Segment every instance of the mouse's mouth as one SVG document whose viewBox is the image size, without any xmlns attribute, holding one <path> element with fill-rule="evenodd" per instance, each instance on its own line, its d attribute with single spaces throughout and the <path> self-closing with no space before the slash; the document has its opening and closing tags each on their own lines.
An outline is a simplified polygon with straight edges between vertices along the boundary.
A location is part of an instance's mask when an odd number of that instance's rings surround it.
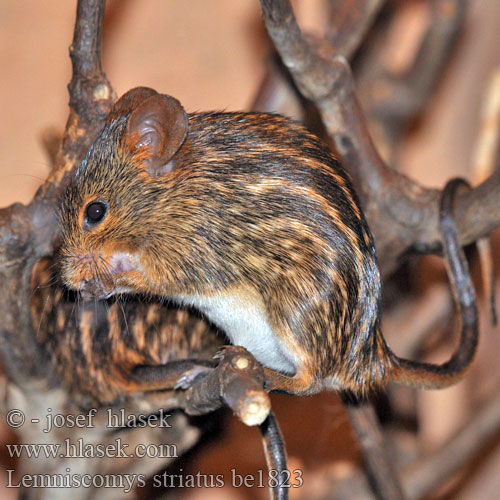
<svg viewBox="0 0 500 500">
<path fill-rule="evenodd" d="M 84 300 L 94 299 L 103 300 L 108 298 L 115 294 L 133 292 L 135 288 L 134 283 L 141 271 L 141 267 L 139 263 L 139 256 L 135 253 L 123 251 L 116 251 L 105 257 L 100 252 L 89 252 L 75 253 L 65 260 L 63 267 L 63 277 L 68 286 L 80 292 L 81 296 Z"/>
<path fill-rule="evenodd" d="M 79 290 L 81 297 L 85 300 L 97 299 L 98 300 L 104 300 L 110 297 L 116 293 L 115 289 L 109 290 L 104 286 L 104 284 L 95 279 L 91 279 L 89 280 L 82 280 Z"/>
<path fill-rule="evenodd" d="M 83 280 L 80 285 L 79 291 L 81 296 L 84 301 L 93 300 L 105 300 L 115 295 L 122 294 L 130 293 L 134 293 L 134 290 L 132 288 L 121 286 L 113 286 L 112 289 L 107 288 L 105 284 L 97 280 L 92 279 L 90 280 Z"/>
</svg>

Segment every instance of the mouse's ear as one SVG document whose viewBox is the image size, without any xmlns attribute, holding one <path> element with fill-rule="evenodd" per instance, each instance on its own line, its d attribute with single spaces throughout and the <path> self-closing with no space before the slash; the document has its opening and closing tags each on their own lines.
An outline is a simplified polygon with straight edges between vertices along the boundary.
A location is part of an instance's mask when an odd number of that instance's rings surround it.
<svg viewBox="0 0 500 500">
<path fill-rule="evenodd" d="M 108 118 L 108 122 L 110 122 L 118 115 L 130 113 L 148 98 L 155 95 L 160 95 L 154 89 L 146 87 L 137 87 L 128 91 L 124 94 L 114 103 L 113 108 Z"/>
<path fill-rule="evenodd" d="M 139 92 L 144 94 L 145 99 L 139 102 L 140 96 L 132 96 L 135 108 L 129 118 L 126 129 L 126 144 L 131 149 L 136 149 L 145 146 L 149 146 L 146 162 L 148 172 L 153 176 L 163 175 L 173 169 L 172 158 L 184 142 L 188 129 L 188 118 L 184 109 L 178 100 L 170 96 L 157 94 L 148 97 L 148 89 L 141 88 Z"/>
</svg>

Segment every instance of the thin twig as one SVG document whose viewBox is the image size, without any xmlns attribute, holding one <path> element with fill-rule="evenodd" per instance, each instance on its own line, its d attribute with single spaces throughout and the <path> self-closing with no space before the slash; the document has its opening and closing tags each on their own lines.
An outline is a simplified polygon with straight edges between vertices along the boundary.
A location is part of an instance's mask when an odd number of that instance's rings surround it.
<svg viewBox="0 0 500 500">
<path fill-rule="evenodd" d="M 401 500 L 405 498 L 396 470 L 391 461 L 385 441 L 372 405 L 367 402 L 355 405 L 353 404 L 346 404 L 346 409 L 362 450 L 369 478 L 372 484 L 373 490 L 377 498 L 381 500 Z"/>
<path fill-rule="evenodd" d="M 268 417 L 259 427 L 262 438 L 270 480 L 276 484 L 270 484 L 271 500 L 288 500 L 289 484 L 287 473 L 287 459 L 286 450 L 283 437 L 275 415 L 271 410 Z"/>
<path fill-rule="evenodd" d="M 386 0 L 329 0 L 329 16 L 331 20 L 329 30 L 327 37 L 336 53 L 340 54 L 349 59 L 354 55 L 374 22 L 377 15 L 386 2 Z"/>
</svg>

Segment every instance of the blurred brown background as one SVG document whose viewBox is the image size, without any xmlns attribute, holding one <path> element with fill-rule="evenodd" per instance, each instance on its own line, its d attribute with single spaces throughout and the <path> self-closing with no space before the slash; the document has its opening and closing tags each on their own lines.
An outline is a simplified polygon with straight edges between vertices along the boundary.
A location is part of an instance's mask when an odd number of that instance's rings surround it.
<svg viewBox="0 0 500 500">
<path fill-rule="evenodd" d="M 187 2 L 176 0 L 111 0 L 108 6 L 109 14 L 104 42 L 104 69 L 119 95 L 135 85 L 150 86 L 178 97 L 188 110 L 227 109 L 247 109 L 261 80 L 268 47 L 257 0 L 191 0 Z M 47 172 L 47 162 L 40 144 L 40 135 L 48 126 L 63 127 L 66 118 L 68 97 L 66 87 L 70 77 L 69 45 L 71 41 L 76 2 L 71 0 L 53 0 L 49 2 L 0 0 L 0 59 L 2 68 L 0 80 L 0 107 L 3 119 L 0 124 L 0 207 L 16 201 L 28 201 Z M 491 71 L 500 61 L 498 30 L 500 15 L 497 0 L 472 1 L 465 33 L 430 106 L 430 111 L 422 120 L 405 150 L 403 163 L 408 171 L 429 185 L 441 184 L 453 171 L 466 173 L 477 128 L 482 93 Z M 321 28 L 323 0 L 297 0 L 295 4 L 302 26 Z M 412 37 L 411 17 L 398 32 L 387 34 L 394 37 L 394 47 L 401 46 L 398 37 Z M 405 2 L 418 5 L 418 1 Z"/>
<path fill-rule="evenodd" d="M 138 85 L 149 86 L 177 97 L 188 111 L 215 109 L 235 110 L 248 108 L 263 76 L 269 45 L 261 21 L 258 0 L 113 0 L 109 2 L 104 41 L 104 69 L 118 94 Z M 0 0 L 0 110 L 0 207 L 18 201 L 27 202 L 48 172 L 48 163 L 40 143 L 41 132 L 52 126 L 62 130 L 66 119 L 68 97 L 66 87 L 70 77 L 69 45 L 71 41 L 76 0 L 28 0 L 16 1 Z M 403 169 L 426 185 L 439 186 L 451 175 L 467 175 L 475 145 L 484 93 L 493 70 L 500 65 L 500 12 L 498 0 L 471 0 L 465 31 L 424 115 L 417 122 L 400 152 L 399 163 Z M 290 448 L 291 468 L 313 466 L 318 462 L 336 459 L 339 472 L 353 453 L 345 415 L 334 395 L 323 395 L 312 398 L 276 398 L 276 407 Z M 207 474 L 228 473 L 226 468 L 238 462 L 241 472 L 264 465 L 257 432 L 233 421 L 231 435 L 206 452 L 204 460 L 193 468 Z M 450 434 L 471 409 L 464 408 L 463 387 L 420 396 L 429 401 L 428 438 L 429 446 Z M 394 58 L 398 57 L 396 49 L 419 35 L 420 0 L 405 0 L 407 15 L 387 36 L 394 46 Z M 294 3 L 302 27 L 323 29 L 323 0 L 298 0 Z M 486 328 L 481 346 L 498 355 L 498 333 Z M 221 491 L 190 492 L 193 498 L 224 498 Z M 476 380 L 483 382 L 485 367 L 496 359 L 476 368 Z M 228 498 L 247 498 L 248 491 L 230 492 Z M 306 426 L 314 431 L 302 432 Z"/>
</svg>

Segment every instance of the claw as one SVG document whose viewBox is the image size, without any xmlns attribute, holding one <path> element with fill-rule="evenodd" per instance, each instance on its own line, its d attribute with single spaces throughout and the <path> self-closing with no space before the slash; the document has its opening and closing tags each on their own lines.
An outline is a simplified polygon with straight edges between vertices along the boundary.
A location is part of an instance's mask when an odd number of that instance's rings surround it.
<svg viewBox="0 0 500 500">
<path fill-rule="evenodd" d="M 201 378 L 206 376 L 213 368 L 202 366 L 197 366 L 187 371 L 181 376 L 178 379 L 174 387 L 176 389 L 187 389 L 191 387 L 196 382 Z"/>
</svg>

